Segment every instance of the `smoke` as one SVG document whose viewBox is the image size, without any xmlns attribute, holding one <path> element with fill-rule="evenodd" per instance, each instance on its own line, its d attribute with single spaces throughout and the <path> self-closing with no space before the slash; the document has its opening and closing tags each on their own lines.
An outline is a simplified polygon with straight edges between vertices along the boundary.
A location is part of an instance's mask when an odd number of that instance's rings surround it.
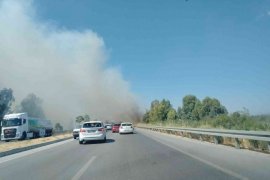
<svg viewBox="0 0 270 180">
<path fill-rule="evenodd" d="M 46 116 L 55 122 L 59 122 L 70 129 L 73 121 L 77 115 L 88 113 L 90 117 L 102 120 L 127 121 L 131 121 L 140 117 L 139 108 L 136 101 L 136 97 L 130 92 L 129 83 L 124 80 L 120 72 L 116 68 L 106 67 L 107 52 L 102 38 L 89 29 L 82 32 L 56 27 L 47 22 L 41 22 L 36 18 L 35 11 L 31 1 L 26 1 L 0 0 L 0 88 L 8 87 L 13 89 L 14 95 L 18 105 L 22 99 L 30 93 L 34 93 L 43 100 L 43 106 Z"/>
</svg>

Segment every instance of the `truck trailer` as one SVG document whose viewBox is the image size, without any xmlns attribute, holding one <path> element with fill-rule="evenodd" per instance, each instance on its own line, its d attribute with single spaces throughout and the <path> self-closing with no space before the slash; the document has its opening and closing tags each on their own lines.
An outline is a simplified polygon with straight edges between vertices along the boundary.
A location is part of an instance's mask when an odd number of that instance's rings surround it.
<svg viewBox="0 0 270 180">
<path fill-rule="evenodd" d="M 23 140 L 27 138 L 36 138 L 40 137 L 51 136 L 52 134 L 52 130 L 53 130 L 51 122 L 48 120 L 37 118 L 32 117 L 28 117 L 28 113 L 17 113 L 15 114 L 9 114 L 5 115 L 1 123 L 2 129 L 1 136 L 1 140 L 5 141 L 14 140 Z"/>
</svg>

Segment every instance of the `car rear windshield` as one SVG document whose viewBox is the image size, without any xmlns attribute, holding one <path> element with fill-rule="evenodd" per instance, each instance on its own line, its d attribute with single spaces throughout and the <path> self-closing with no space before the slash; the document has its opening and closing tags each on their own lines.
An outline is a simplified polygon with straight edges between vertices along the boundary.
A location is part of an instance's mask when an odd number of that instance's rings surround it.
<svg viewBox="0 0 270 180">
<path fill-rule="evenodd" d="M 87 128 L 98 127 L 102 127 L 102 124 L 100 123 L 85 123 L 84 125 L 83 123 L 83 128 Z"/>
<path fill-rule="evenodd" d="M 112 126 L 120 126 L 120 124 L 115 124 Z"/>
<path fill-rule="evenodd" d="M 132 126 L 132 124 L 122 124 L 122 126 Z"/>
</svg>

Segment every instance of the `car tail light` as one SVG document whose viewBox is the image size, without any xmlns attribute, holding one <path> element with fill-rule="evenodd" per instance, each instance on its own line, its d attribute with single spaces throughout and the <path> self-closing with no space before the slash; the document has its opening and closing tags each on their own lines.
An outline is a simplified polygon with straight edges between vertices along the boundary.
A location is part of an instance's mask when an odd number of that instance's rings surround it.
<svg viewBox="0 0 270 180">
<path fill-rule="evenodd" d="M 86 130 L 84 129 L 80 129 L 80 132 L 86 132 Z"/>
<path fill-rule="evenodd" d="M 104 128 L 99 128 L 98 131 L 104 131 Z"/>
</svg>

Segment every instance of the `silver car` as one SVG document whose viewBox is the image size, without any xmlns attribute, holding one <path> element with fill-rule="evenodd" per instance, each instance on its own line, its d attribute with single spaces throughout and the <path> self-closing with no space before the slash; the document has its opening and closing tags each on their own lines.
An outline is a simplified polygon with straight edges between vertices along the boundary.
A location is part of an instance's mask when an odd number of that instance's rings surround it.
<svg viewBox="0 0 270 180">
<path fill-rule="evenodd" d="M 100 140 L 104 142 L 106 142 L 106 130 L 102 122 L 100 121 L 88 121 L 90 122 L 85 122 L 83 123 L 79 133 L 79 144 L 84 144 L 88 141 L 95 140 Z"/>
</svg>

